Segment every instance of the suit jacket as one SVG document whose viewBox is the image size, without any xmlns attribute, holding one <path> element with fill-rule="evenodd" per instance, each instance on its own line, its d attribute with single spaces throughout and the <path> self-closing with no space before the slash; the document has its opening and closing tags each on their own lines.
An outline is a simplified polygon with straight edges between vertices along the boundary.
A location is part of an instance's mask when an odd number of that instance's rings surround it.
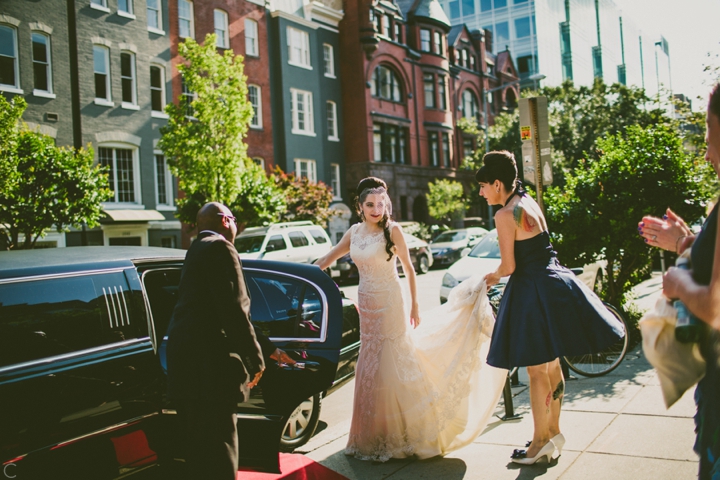
<svg viewBox="0 0 720 480">
<path fill-rule="evenodd" d="M 247 401 L 249 394 L 247 384 L 264 366 L 263 354 L 250 319 L 250 301 L 236 248 L 218 233 L 202 232 L 192 244 L 186 256 L 179 287 L 179 295 L 168 330 L 167 359 L 170 398 L 174 400 L 193 398 L 226 398 L 231 401 Z M 261 340 L 268 356 L 274 349 L 273 344 L 263 336 Z"/>
</svg>

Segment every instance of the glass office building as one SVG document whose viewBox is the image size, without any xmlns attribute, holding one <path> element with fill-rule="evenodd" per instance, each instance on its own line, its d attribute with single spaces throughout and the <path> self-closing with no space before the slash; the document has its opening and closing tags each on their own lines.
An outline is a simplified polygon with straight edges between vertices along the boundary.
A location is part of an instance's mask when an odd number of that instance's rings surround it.
<svg viewBox="0 0 720 480">
<path fill-rule="evenodd" d="M 652 25 L 645 32 L 631 19 L 624 16 L 612 0 L 440 0 L 453 25 L 465 23 L 471 29 L 485 29 L 491 32 L 493 54 L 509 48 L 522 80 L 539 73 L 545 75 L 544 85 L 557 85 L 570 78 L 578 85 L 590 85 L 597 76 L 609 84 L 617 82 L 644 87 L 650 96 L 658 93 L 658 86 L 670 90 L 670 76 L 669 46 L 662 36 L 651 31 Z M 526 81 L 523 86 L 531 86 L 532 82 Z"/>
</svg>

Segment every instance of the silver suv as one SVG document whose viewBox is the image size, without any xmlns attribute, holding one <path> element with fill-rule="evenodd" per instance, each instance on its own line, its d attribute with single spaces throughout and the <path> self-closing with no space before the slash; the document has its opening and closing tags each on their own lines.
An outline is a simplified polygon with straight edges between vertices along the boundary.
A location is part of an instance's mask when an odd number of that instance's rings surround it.
<svg viewBox="0 0 720 480">
<path fill-rule="evenodd" d="M 255 227 L 246 229 L 235 238 L 235 245 L 240 257 L 244 259 L 258 259 L 304 263 L 312 263 L 319 258 L 329 252 L 332 247 L 329 237 L 323 228 L 308 221 L 276 223 L 266 227 Z"/>
</svg>

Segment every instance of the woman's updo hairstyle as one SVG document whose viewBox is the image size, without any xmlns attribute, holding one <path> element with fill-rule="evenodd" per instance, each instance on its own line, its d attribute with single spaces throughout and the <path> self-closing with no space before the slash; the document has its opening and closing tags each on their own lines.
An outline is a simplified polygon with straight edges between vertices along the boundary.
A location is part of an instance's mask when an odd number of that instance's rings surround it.
<svg viewBox="0 0 720 480">
<path fill-rule="evenodd" d="M 375 177 L 366 177 L 359 182 L 356 190 L 357 196 L 355 202 L 356 210 L 359 217 L 364 221 L 364 217 L 362 213 L 362 205 L 369 194 L 379 194 L 384 196 L 386 204 L 385 213 L 379 223 L 382 228 L 386 243 L 386 251 L 388 254 L 388 261 L 392 260 L 394 253 L 392 250 L 395 244 L 393 243 L 389 226 L 392 209 L 390 199 L 387 190 L 387 186 L 386 182 L 379 178 Z"/>
<path fill-rule="evenodd" d="M 708 107 L 708 111 L 716 116 L 719 121 L 720 119 L 720 83 L 717 83 L 713 89 L 710 95 L 709 103 Z"/>
<path fill-rule="evenodd" d="M 510 193 L 515 189 L 516 181 L 518 177 L 518 171 L 514 155 L 510 152 L 504 150 L 502 151 L 492 151 L 484 155 L 483 160 L 483 165 L 476 174 L 476 181 L 484 183 L 491 184 L 498 180 L 503 184 L 507 192 Z"/>
</svg>

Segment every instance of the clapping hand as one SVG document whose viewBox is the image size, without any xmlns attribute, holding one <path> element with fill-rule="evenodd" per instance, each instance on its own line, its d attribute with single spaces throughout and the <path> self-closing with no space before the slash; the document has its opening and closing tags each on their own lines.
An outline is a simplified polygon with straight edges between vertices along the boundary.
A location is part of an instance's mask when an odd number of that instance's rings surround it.
<svg viewBox="0 0 720 480">
<path fill-rule="evenodd" d="M 638 225 L 638 233 L 643 237 L 645 242 L 649 245 L 670 251 L 680 253 L 693 241 L 688 238 L 692 236 L 692 232 L 683 219 L 676 214 L 672 210 L 668 209 L 662 219 L 646 215 Z"/>
</svg>

